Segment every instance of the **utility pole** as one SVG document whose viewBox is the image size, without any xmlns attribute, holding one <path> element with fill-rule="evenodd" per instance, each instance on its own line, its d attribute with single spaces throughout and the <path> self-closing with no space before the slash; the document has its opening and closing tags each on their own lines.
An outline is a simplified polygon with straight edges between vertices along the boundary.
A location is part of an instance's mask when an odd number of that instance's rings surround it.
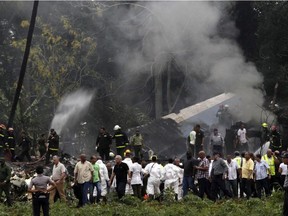
<svg viewBox="0 0 288 216">
<path fill-rule="evenodd" d="M 25 50 L 23 58 L 19 77 L 15 94 L 11 110 L 8 122 L 8 127 L 12 127 L 15 115 L 15 114 L 21 91 L 25 75 L 27 64 L 29 56 L 32 39 L 35 25 L 37 13 L 38 8 L 39 0 L 35 0 L 33 6 L 33 8 L 30 23 L 27 38 Z"/>
</svg>

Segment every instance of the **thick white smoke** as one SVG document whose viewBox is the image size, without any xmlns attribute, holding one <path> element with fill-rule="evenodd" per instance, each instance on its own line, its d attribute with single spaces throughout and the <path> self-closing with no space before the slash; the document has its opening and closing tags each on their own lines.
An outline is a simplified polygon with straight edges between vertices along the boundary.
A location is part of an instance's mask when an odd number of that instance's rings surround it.
<svg viewBox="0 0 288 216">
<path fill-rule="evenodd" d="M 234 93 L 241 98 L 236 114 L 238 115 L 239 120 L 246 121 L 253 119 L 260 121 L 261 109 L 264 100 L 260 88 L 262 86 L 263 78 L 252 62 L 247 62 L 235 40 L 238 31 L 225 11 L 231 3 L 203 2 L 143 2 L 125 9 L 125 15 L 123 15 L 123 10 L 120 10 L 123 19 L 119 22 L 118 28 L 123 29 L 122 33 L 129 39 L 142 37 L 142 49 L 134 49 L 130 47 L 120 47 L 119 62 L 127 61 L 125 73 L 129 76 L 134 75 L 143 71 L 143 67 L 149 67 L 154 64 L 166 64 L 167 58 L 163 57 L 171 54 L 175 57 L 177 64 L 187 69 L 187 79 L 186 88 L 190 89 L 193 93 L 197 92 L 199 98 L 204 99 L 214 96 L 215 92 L 230 92 Z M 197 77 L 201 77 L 200 81 L 195 81 Z M 128 63 L 126 56 L 130 57 Z M 189 56 L 184 54 L 189 52 Z M 155 72 L 163 72 L 160 70 Z"/>
<path fill-rule="evenodd" d="M 94 92 L 95 91 L 88 91 L 80 89 L 76 91 L 66 95 L 62 98 L 57 108 L 56 113 L 53 119 L 51 124 L 51 128 L 54 128 L 57 133 L 60 134 L 66 125 L 67 127 L 68 123 L 70 127 L 78 121 L 85 115 L 88 108 L 93 98 Z"/>
</svg>

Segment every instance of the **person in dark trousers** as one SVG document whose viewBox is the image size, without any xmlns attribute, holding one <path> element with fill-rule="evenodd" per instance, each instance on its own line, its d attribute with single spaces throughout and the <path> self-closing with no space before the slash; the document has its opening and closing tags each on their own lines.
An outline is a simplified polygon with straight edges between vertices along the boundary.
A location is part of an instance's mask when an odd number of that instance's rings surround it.
<svg viewBox="0 0 288 216">
<path fill-rule="evenodd" d="M 251 184 L 253 180 L 254 163 L 253 161 L 250 157 L 250 155 L 247 151 L 245 154 L 245 158 L 244 158 L 242 167 L 241 172 L 241 177 L 240 175 L 242 182 L 243 190 L 246 195 L 246 197 L 248 200 L 251 196 L 252 192 L 252 188 Z"/>
<path fill-rule="evenodd" d="M 91 189 L 91 185 L 93 181 L 93 176 L 94 170 L 92 164 L 88 161 L 86 160 L 86 156 L 85 154 L 81 154 L 80 157 L 80 161 L 78 162 L 77 163 L 74 169 L 74 183 L 80 186 L 80 190 L 81 192 L 79 197 L 79 201 L 77 207 L 78 208 L 82 207 L 88 203 L 88 192 L 90 187 Z"/>
<path fill-rule="evenodd" d="M 41 157 L 46 153 L 46 147 L 47 149 L 46 145 L 46 141 L 45 134 L 41 134 L 41 135 L 38 141 L 38 146 L 40 154 L 40 158 Z"/>
<path fill-rule="evenodd" d="M 233 198 L 238 198 L 238 188 L 237 181 L 239 172 L 239 168 L 238 164 L 236 160 L 232 160 L 232 156 L 231 155 L 227 155 L 228 174 L 228 188 L 229 188 L 231 193 L 233 194 Z"/>
<path fill-rule="evenodd" d="M 4 191 L 7 201 L 8 206 L 12 206 L 12 203 L 10 193 L 10 187 L 11 169 L 10 167 L 6 165 L 4 158 L 1 157 L 0 160 L 0 196 L 2 196 L 3 191 Z"/>
<path fill-rule="evenodd" d="M 284 193 L 284 199 L 283 212 L 283 216 L 287 216 L 288 214 L 288 175 L 286 175 L 283 187 L 285 192 Z M 288 164 L 288 153 L 285 153 L 283 156 L 282 160 L 285 165 L 287 166 Z"/>
<path fill-rule="evenodd" d="M 184 170 L 182 186 L 183 192 L 183 196 L 185 196 L 188 194 L 189 188 L 192 189 L 193 193 L 196 195 L 198 195 L 198 191 L 194 183 L 195 171 L 195 167 L 199 165 L 199 160 L 193 159 L 191 153 L 187 152 L 187 159 L 184 163 Z"/>
<path fill-rule="evenodd" d="M 97 136 L 96 144 L 97 150 L 99 153 L 102 159 L 107 161 L 109 158 L 110 148 L 112 144 L 112 136 L 108 133 L 104 127 L 102 127 L 101 129 L 100 127 L 98 138 Z"/>
<path fill-rule="evenodd" d="M 213 201 L 216 201 L 219 189 L 222 190 L 225 196 L 232 197 L 231 193 L 227 189 L 225 183 L 225 176 L 228 172 L 228 168 L 227 165 L 222 158 L 221 158 L 219 153 L 214 153 L 214 160 L 212 164 L 211 177 L 211 197 Z"/>
<path fill-rule="evenodd" d="M 26 133 L 26 132 L 23 131 L 21 134 L 21 138 L 19 144 L 19 145 L 22 149 L 20 155 L 19 154 L 19 159 L 20 161 L 24 161 L 25 156 L 29 162 L 31 161 L 30 152 L 31 142 L 29 138 Z"/>
<path fill-rule="evenodd" d="M 262 155 L 258 154 L 256 156 L 256 161 L 255 165 L 254 172 L 255 173 L 254 178 L 256 182 L 256 190 L 258 198 L 261 198 L 262 194 L 262 191 L 264 188 L 266 196 L 270 196 L 270 192 L 268 184 L 268 174 L 269 166 L 265 160 L 261 160 L 261 156 Z"/>
<path fill-rule="evenodd" d="M 132 162 L 133 160 L 133 165 L 131 166 L 130 175 L 131 173 L 130 179 L 131 177 L 131 184 L 133 191 L 134 196 L 140 198 L 138 199 L 142 199 L 141 191 L 142 189 L 142 185 L 141 174 L 143 173 L 142 171 L 142 167 L 139 163 L 139 158 L 135 157 L 133 157 Z"/>
<path fill-rule="evenodd" d="M 51 177 L 45 176 L 43 174 L 44 170 L 42 166 L 38 166 L 36 169 L 37 176 L 31 180 L 30 184 L 28 187 L 28 192 L 32 193 L 33 216 L 40 216 L 41 208 L 42 208 L 44 216 L 49 216 L 49 192 L 54 189 L 56 185 L 55 184 L 50 178 Z M 47 190 L 47 186 L 49 184 L 53 186 Z M 35 189 L 32 189 L 34 185 Z"/>
<path fill-rule="evenodd" d="M 207 159 L 204 151 L 200 151 L 199 154 L 200 161 L 199 165 L 194 168 L 197 170 L 196 177 L 198 181 L 199 187 L 199 196 L 202 200 L 204 197 L 204 192 L 208 198 L 211 199 L 210 191 L 209 172 L 209 163 L 208 159 Z"/>
<path fill-rule="evenodd" d="M 114 132 L 113 139 L 115 139 L 117 154 L 118 156 L 119 154 L 122 158 L 124 156 L 124 152 L 126 147 L 129 143 L 128 138 L 126 134 L 127 133 L 122 132 L 121 127 L 118 125 L 117 124 L 114 128 L 115 134 Z"/>
<path fill-rule="evenodd" d="M 59 148 L 59 137 L 55 130 L 51 128 L 50 133 L 48 140 L 48 150 L 46 154 L 46 164 L 47 166 L 50 162 L 50 157 L 58 154 Z"/>
<path fill-rule="evenodd" d="M 10 151 L 11 155 L 11 161 L 15 161 L 15 149 L 16 145 L 14 133 L 14 129 L 13 128 L 9 128 L 8 131 L 7 141 L 8 147 Z"/>
<path fill-rule="evenodd" d="M 203 150 L 204 146 L 204 133 L 201 129 L 200 125 L 196 125 L 195 128 L 196 135 L 195 144 L 195 151 L 196 157 L 198 153 Z"/>
<path fill-rule="evenodd" d="M 114 177 L 116 177 L 116 191 L 119 199 L 121 199 L 125 194 L 125 190 L 127 182 L 130 184 L 131 180 L 130 178 L 128 179 L 127 180 L 127 175 L 131 176 L 128 165 L 127 164 L 122 162 L 122 158 L 120 155 L 116 155 L 115 158 L 115 164 L 112 175 L 110 179 L 109 185 L 111 186 L 113 181 Z"/>
</svg>

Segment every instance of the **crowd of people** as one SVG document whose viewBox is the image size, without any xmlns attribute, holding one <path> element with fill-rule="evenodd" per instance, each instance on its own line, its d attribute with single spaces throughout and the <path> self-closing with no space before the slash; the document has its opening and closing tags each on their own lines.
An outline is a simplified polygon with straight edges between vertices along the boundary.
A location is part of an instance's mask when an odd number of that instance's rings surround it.
<svg viewBox="0 0 288 216">
<path fill-rule="evenodd" d="M 93 204 L 102 202 L 107 203 L 107 194 L 112 193 L 116 193 L 119 199 L 127 195 L 133 195 L 141 200 L 154 200 L 162 201 L 165 193 L 173 193 L 176 201 L 181 199 L 185 196 L 190 193 L 203 199 L 206 197 L 214 202 L 221 199 L 236 199 L 241 198 L 250 199 L 250 197 L 261 198 L 265 195 L 267 197 L 271 196 L 273 192 L 279 189 L 288 190 L 287 166 L 288 162 L 288 153 L 284 152 L 281 156 L 269 149 L 266 154 L 262 156 L 247 152 L 240 153 L 236 151 L 234 156 L 229 155 L 224 159 L 219 153 L 215 152 L 211 157 L 207 155 L 201 150 L 195 158 L 188 151 L 186 160 L 182 163 L 180 159 L 177 158 L 166 161 L 158 161 L 156 156 L 152 156 L 151 160 L 147 161 L 141 160 L 137 157 L 132 157 L 132 152 L 126 149 L 124 158 L 117 154 L 112 167 L 110 161 L 103 162 L 101 156 L 93 155 L 88 161 L 85 154 L 80 155 L 79 160 L 74 169 L 74 192 L 76 197 L 79 201 L 77 207 L 82 207 L 88 204 Z M 49 199 L 52 205 L 57 191 L 62 202 L 66 202 L 65 191 L 65 180 L 67 173 L 65 167 L 60 161 L 58 156 L 53 156 L 53 172 L 51 178 L 43 176 L 43 167 L 38 167 L 36 171 L 38 175 L 31 182 L 29 186 L 29 192 L 33 192 L 33 206 L 34 212 L 40 211 L 40 206 L 46 205 L 42 210 L 49 212 Z M 284 204 L 284 215 L 287 215 L 287 208 Z M 46 188 L 48 182 L 52 187 Z M 288 202 L 286 191 L 285 198 Z"/>
<path fill-rule="evenodd" d="M 288 162 L 288 153 L 282 151 L 281 146 L 275 144 L 275 127 L 272 126 L 271 132 L 267 133 L 266 141 L 270 140 L 270 148 L 264 155 L 244 151 L 240 154 L 238 150 L 232 155 L 223 156 L 224 139 L 215 127 L 210 138 L 210 151 L 214 153 L 210 156 L 204 152 L 204 134 L 199 124 L 195 126 L 189 135 L 188 139 L 186 159 L 182 161 L 178 158 L 171 158 L 160 162 L 155 154 L 148 159 L 143 159 L 142 150 L 144 140 L 138 128 L 129 140 L 118 124 L 114 128 L 114 135 L 110 135 L 104 128 L 100 128 L 96 143 L 96 152 L 88 160 L 85 154 L 81 154 L 78 161 L 74 168 L 73 185 L 74 194 L 78 201 L 77 207 L 82 207 L 86 205 L 109 201 L 107 194 L 115 192 L 119 199 L 127 195 L 133 195 L 141 200 L 150 200 L 155 199 L 161 202 L 165 194 L 169 192 L 174 194 L 174 200 L 179 200 L 190 193 L 203 199 L 207 198 L 214 201 L 221 199 L 232 199 L 256 197 L 262 198 L 264 194 L 267 198 L 275 191 L 279 189 L 288 190 L 287 166 Z M 67 202 L 65 188 L 69 173 L 58 155 L 59 149 L 59 137 L 53 128 L 46 141 L 44 133 L 39 141 L 41 156 L 46 165 L 53 162 L 52 176 L 48 177 L 43 175 L 44 166 L 38 166 L 36 170 L 37 176 L 33 178 L 27 190 L 33 194 L 33 209 L 34 215 L 40 215 L 41 206 L 45 215 L 49 215 L 49 204 L 53 205 L 57 193 L 61 202 Z M 4 191 L 7 198 L 8 205 L 13 205 L 9 193 L 9 180 L 11 176 L 11 169 L 5 162 L 3 155 L 3 150 L 9 148 L 13 160 L 26 158 L 30 161 L 29 149 L 30 141 L 25 132 L 21 132 L 21 143 L 22 149 L 21 154 L 17 156 L 12 154 L 16 143 L 11 141 L 13 136 L 13 128 L 8 128 L 6 137 L 3 132 L 5 127 L 0 127 L 0 133 L 2 153 L 0 159 L 0 191 Z M 247 144 L 248 136 L 245 128 L 242 124 L 237 133 L 237 138 L 242 149 L 248 149 Z M 112 162 L 111 160 L 110 150 L 112 144 L 112 140 L 115 140 L 117 154 Z M 288 215 L 288 208 L 284 204 L 284 215 Z M 285 202 L 288 201 L 288 193 L 285 192 Z M 267 125 L 262 125 L 264 129 Z"/>
</svg>

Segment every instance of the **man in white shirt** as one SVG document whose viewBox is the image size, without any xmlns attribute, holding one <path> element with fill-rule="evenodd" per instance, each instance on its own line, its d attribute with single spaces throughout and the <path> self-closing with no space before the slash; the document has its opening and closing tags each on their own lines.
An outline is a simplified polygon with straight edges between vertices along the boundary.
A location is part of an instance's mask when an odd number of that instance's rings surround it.
<svg viewBox="0 0 288 216">
<path fill-rule="evenodd" d="M 160 193 L 160 181 L 162 177 L 162 174 L 161 167 L 157 162 L 157 158 L 156 156 L 152 156 L 152 162 L 147 165 L 146 166 L 144 170 L 145 170 L 145 174 L 149 176 L 148 178 L 147 187 L 147 193 L 149 196 L 149 198 L 152 198 L 156 196 L 157 194 L 159 197 Z"/>
<path fill-rule="evenodd" d="M 106 197 L 107 193 L 107 185 L 109 181 L 108 171 L 106 166 L 103 162 L 101 156 L 98 156 L 97 159 L 96 163 L 99 165 L 100 169 L 100 174 L 101 190 L 101 197 L 103 197 L 103 201 L 105 202 L 107 201 Z"/>
<path fill-rule="evenodd" d="M 238 165 L 236 161 L 232 160 L 232 156 L 230 155 L 227 156 L 228 174 L 228 179 L 230 192 L 232 193 L 234 198 L 237 198 L 238 196 L 238 191 L 237 178 L 237 174 L 239 169 Z"/>
<path fill-rule="evenodd" d="M 133 164 L 131 157 L 131 152 L 128 148 L 124 153 L 125 157 L 123 161 L 122 162 L 127 164 L 129 168 L 130 172 L 131 170 L 131 168 Z M 125 194 L 129 194 L 131 195 L 133 194 L 133 190 L 131 186 L 132 185 L 127 183 L 126 186 L 125 190 Z"/>
<path fill-rule="evenodd" d="M 192 157 L 194 156 L 195 158 L 195 151 L 194 153 L 195 149 L 196 133 L 195 128 L 193 128 L 193 130 L 189 133 L 187 147 L 188 154 L 189 152 L 192 156 Z"/>
<path fill-rule="evenodd" d="M 135 157 L 132 159 L 133 163 L 130 170 L 131 185 L 133 190 L 133 194 L 140 199 L 142 199 L 141 193 L 142 187 L 143 183 L 142 185 L 141 173 L 143 173 L 142 168 L 142 167 L 139 163 L 139 158 Z"/>
<path fill-rule="evenodd" d="M 178 200 L 178 191 L 180 175 L 178 167 L 173 164 L 173 160 L 171 157 L 168 162 L 168 164 L 166 164 L 162 170 L 162 178 L 165 182 L 164 183 L 164 189 L 166 190 L 169 188 L 173 189 L 173 190 L 175 194 L 175 200 Z"/>
<path fill-rule="evenodd" d="M 254 171 L 255 175 L 254 177 L 256 181 L 256 189 L 257 195 L 260 199 L 261 197 L 263 187 L 264 188 L 266 196 L 270 196 L 270 192 L 268 182 L 268 178 L 270 178 L 271 176 L 268 177 L 269 166 L 267 162 L 266 161 L 261 159 L 261 155 L 257 153 L 256 157 L 256 161 Z"/>
<path fill-rule="evenodd" d="M 241 128 L 238 130 L 237 135 L 239 140 L 240 148 L 241 151 L 249 151 L 248 146 L 248 141 L 247 132 L 244 126 L 244 124 L 241 124 Z"/>
<path fill-rule="evenodd" d="M 279 170 L 278 171 L 280 174 L 280 183 L 282 187 L 283 187 L 286 175 L 288 174 L 287 171 L 287 165 L 282 162 L 279 166 Z"/>
<path fill-rule="evenodd" d="M 66 174 L 66 169 L 64 165 L 59 161 L 59 157 L 55 155 L 54 157 L 53 155 L 53 162 L 54 164 L 52 174 L 52 179 L 56 184 L 56 188 L 55 188 L 50 192 L 49 203 L 53 204 L 56 193 L 56 191 L 58 191 L 60 198 L 62 202 L 66 202 L 66 198 L 64 190 L 64 186 Z"/>
</svg>

